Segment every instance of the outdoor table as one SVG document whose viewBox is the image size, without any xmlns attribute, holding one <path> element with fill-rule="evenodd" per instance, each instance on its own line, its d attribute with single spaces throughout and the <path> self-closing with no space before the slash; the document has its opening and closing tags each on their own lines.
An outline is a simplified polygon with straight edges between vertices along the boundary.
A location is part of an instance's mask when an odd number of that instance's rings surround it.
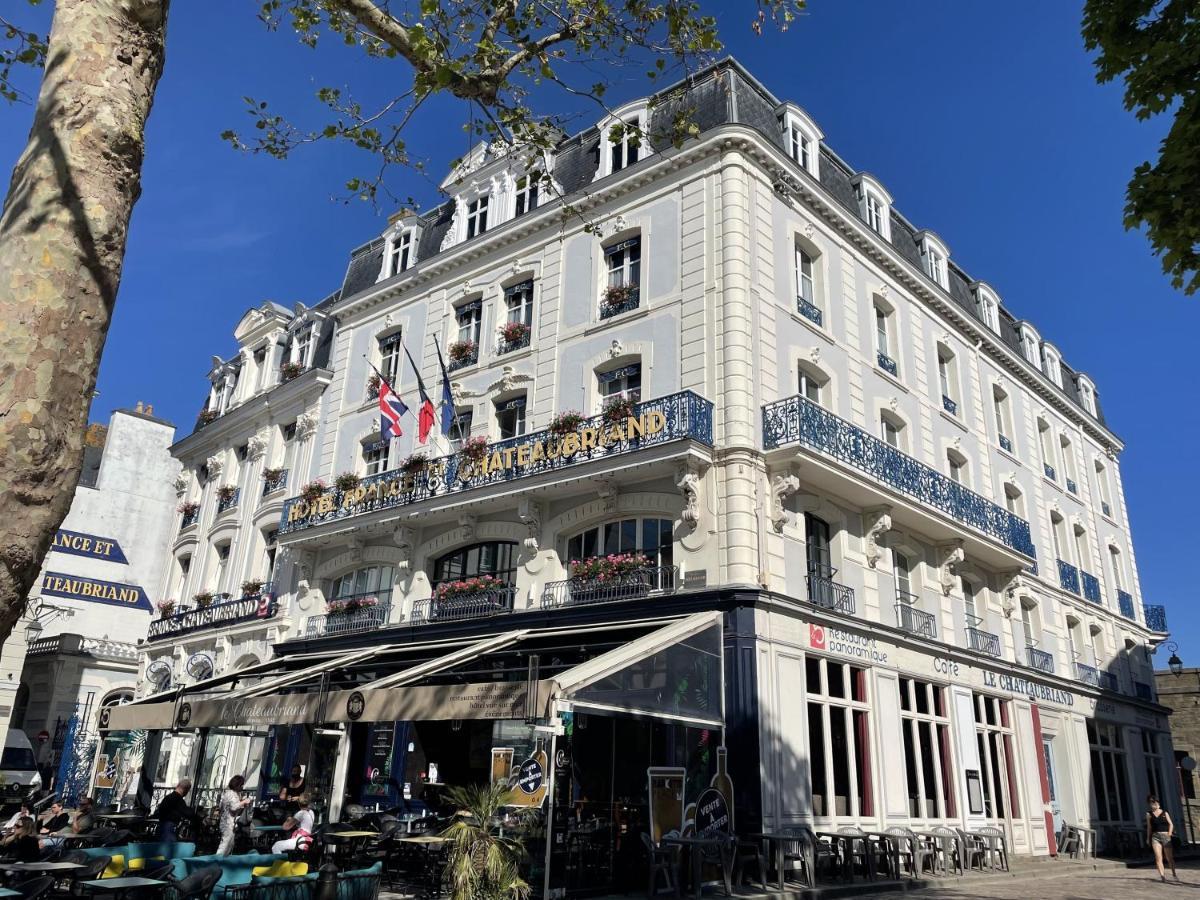
<svg viewBox="0 0 1200 900">
<path fill-rule="evenodd" d="M 136 876 L 81 881 L 77 883 L 94 891 L 105 891 L 115 893 L 119 898 L 129 891 L 138 888 L 148 888 L 165 887 L 169 882 L 161 880 Z"/>
<path fill-rule="evenodd" d="M 872 845 L 870 839 L 870 833 L 863 834 L 845 834 L 838 832 L 816 832 L 816 837 L 829 839 L 831 843 L 835 845 L 843 841 L 846 846 L 839 854 L 841 858 L 842 879 L 852 883 L 855 879 L 853 869 L 853 841 L 858 840 L 864 840 L 866 844 L 867 864 L 869 872 L 873 859 Z"/>
<path fill-rule="evenodd" d="M 77 870 L 86 867 L 78 863 L 50 861 L 40 861 L 38 862 L 16 863 L 6 863 L 0 864 L 0 870 L 12 873 L 19 873 L 40 874 L 58 872 L 68 872 Z"/>
<path fill-rule="evenodd" d="M 141 820 L 147 817 L 143 814 L 131 812 L 118 812 L 114 813 L 99 814 L 97 818 L 103 821 L 126 821 Z"/>
<path fill-rule="evenodd" d="M 430 845 L 439 845 L 446 842 L 447 838 L 437 835 L 414 835 L 402 837 L 396 840 L 406 843 Z"/>
<path fill-rule="evenodd" d="M 380 837 L 380 833 L 376 831 L 358 830 L 347 830 L 336 832 L 326 832 L 324 836 L 325 840 L 334 839 L 338 841 L 345 841 L 347 848 L 344 855 L 353 858 L 357 849 L 361 847 L 368 839 Z"/>
<path fill-rule="evenodd" d="M 0 898 L 24 896 L 18 891 L 8 888 L 0 887 Z"/>
<path fill-rule="evenodd" d="M 808 887 L 815 887 L 815 850 L 811 846 L 807 836 L 802 833 L 774 832 L 752 833 L 750 837 L 760 840 L 768 845 L 768 855 L 773 861 L 777 872 L 778 888 L 781 892 L 785 887 L 785 848 L 788 843 L 799 843 L 805 856 L 810 883 Z"/>
<path fill-rule="evenodd" d="M 693 876 L 693 885 L 694 897 L 700 898 L 702 890 L 701 872 L 703 855 L 701 851 L 707 848 L 719 848 L 721 842 L 719 838 L 669 836 L 662 839 L 661 844 L 673 844 L 684 848 L 689 851 Z"/>
</svg>

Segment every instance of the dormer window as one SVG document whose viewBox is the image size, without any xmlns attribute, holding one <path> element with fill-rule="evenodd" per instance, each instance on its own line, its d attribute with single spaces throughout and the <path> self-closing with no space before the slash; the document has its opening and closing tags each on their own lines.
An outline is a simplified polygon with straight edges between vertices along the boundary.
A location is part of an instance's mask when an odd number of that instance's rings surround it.
<svg viewBox="0 0 1200 900">
<path fill-rule="evenodd" d="M 996 295 L 987 287 L 981 284 L 975 284 L 975 290 L 977 309 L 980 318 L 987 327 L 995 332 L 999 332 L 999 301 Z"/>
<path fill-rule="evenodd" d="M 515 196 L 514 217 L 518 217 L 536 208 L 538 204 L 538 193 L 540 176 L 539 172 L 533 171 L 515 180 Z"/>
<path fill-rule="evenodd" d="M 788 153 L 797 164 L 814 177 L 819 177 L 819 147 L 823 134 L 805 112 L 790 104 L 783 106 L 783 111 L 779 119 Z"/>
<path fill-rule="evenodd" d="M 467 203 L 466 238 L 470 239 L 487 231 L 488 225 L 488 216 L 489 196 L 485 194 Z"/>
<path fill-rule="evenodd" d="M 1081 375 L 1078 379 L 1079 392 L 1082 404 L 1086 411 L 1093 416 L 1097 416 L 1097 411 L 1095 393 L 1094 387 L 1086 377 Z"/>
<path fill-rule="evenodd" d="M 1022 352 L 1026 360 L 1036 367 L 1040 368 L 1040 338 L 1035 330 L 1027 323 L 1021 323 L 1020 330 Z"/>
<path fill-rule="evenodd" d="M 393 239 L 389 256 L 389 275 L 396 275 L 406 270 L 412 263 L 412 247 L 413 233 L 412 229 L 406 229 Z"/>
<path fill-rule="evenodd" d="M 599 123 L 600 144 L 599 161 L 596 178 L 602 178 L 632 165 L 642 158 L 642 141 L 648 116 L 645 101 L 639 101 L 615 111 L 613 115 Z"/>
<path fill-rule="evenodd" d="M 1061 357 L 1055 349 L 1047 344 L 1043 346 L 1043 371 L 1047 378 L 1057 386 L 1062 387 Z"/>
<path fill-rule="evenodd" d="M 892 199 L 883 187 L 870 175 L 862 173 L 853 180 L 859 196 L 860 214 L 869 227 L 886 240 L 890 240 L 890 206 Z"/>
<path fill-rule="evenodd" d="M 949 252 L 943 243 L 931 233 L 923 231 L 920 235 L 921 241 L 921 250 L 924 262 L 925 272 L 931 280 L 944 289 L 948 290 L 948 262 Z"/>
<path fill-rule="evenodd" d="M 309 353 L 312 337 L 312 326 L 304 324 L 293 334 L 290 361 L 303 368 L 308 367 Z"/>
</svg>

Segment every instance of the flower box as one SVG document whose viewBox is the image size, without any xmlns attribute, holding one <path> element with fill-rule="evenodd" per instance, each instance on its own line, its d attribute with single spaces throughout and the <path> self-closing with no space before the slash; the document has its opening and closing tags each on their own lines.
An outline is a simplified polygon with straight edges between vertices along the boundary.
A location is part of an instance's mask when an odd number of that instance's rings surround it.
<svg viewBox="0 0 1200 900">
<path fill-rule="evenodd" d="M 197 502 L 191 501 L 181 503 L 176 510 L 186 518 L 193 515 L 199 511 L 201 505 Z"/>
<path fill-rule="evenodd" d="M 327 486 L 322 480 L 318 479 L 304 485 L 301 489 L 300 494 L 304 500 L 311 503 L 318 499 L 327 491 Z"/>
<path fill-rule="evenodd" d="M 561 436 L 576 431 L 584 421 L 583 415 L 579 411 L 570 410 L 556 414 L 549 423 L 549 431 L 556 436 Z"/>
<path fill-rule="evenodd" d="M 216 493 L 217 499 L 223 503 L 227 503 L 233 499 L 237 492 L 237 487 L 233 485 L 223 485 L 217 488 Z"/>
<path fill-rule="evenodd" d="M 336 599 L 328 602 L 326 608 L 327 614 L 335 616 L 342 615 L 351 615 L 361 610 L 377 607 L 379 603 L 377 596 L 348 598 L 343 600 Z"/>
<path fill-rule="evenodd" d="M 461 455 L 465 458 L 476 462 L 486 456 L 488 448 L 488 439 L 483 436 L 475 436 L 464 441 L 460 449 Z"/>
<path fill-rule="evenodd" d="M 198 609 L 205 609 L 212 605 L 214 601 L 214 594 L 209 591 L 201 591 L 193 594 L 193 601 Z"/>
<path fill-rule="evenodd" d="M 379 374 L 373 373 L 368 378 L 366 384 L 366 389 L 368 398 L 378 398 L 381 388 L 382 380 Z"/>
<path fill-rule="evenodd" d="M 603 404 L 601 413 L 603 421 L 609 425 L 622 423 L 634 414 L 634 404 L 632 399 L 627 396 L 618 395 L 606 399 Z"/>
<path fill-rule="evenodd" d="M 361 477 L 357 474 L 353 472 L 343 472 L 336 476 L 335 481 L 335 485 L 338 490 L 344 492 L 356 489 L 361 484 Z"/>
<path fill-rule="evenodd" d="M 164 619 L 171 617 L 174 613 L 177 607 L 177 602 L 174 600 L 165 600 L 156 603 L 156 608 L 161 618 Z"/>
<path fill-rule="evenodd" d="M 243 582 L 241 586 L 242 596 L 256 596 L 260 594 L 264 586 L 264 582 L 260 580 L 252 579 Z"/>
<path fill-rule="evenodd" d="M 414 453 L 405 459 L 400 466 L 401 470 L 407 474 L 412 475 L 416 475 L 425 469 L 429 461 L 427 455 L 420 453 Z"/>
<path fill-rule="evenodd" d="M 285 471 L 285 469 L 281 467 L 275 467 L 271 468 L 265 468 L 261 474 L 262 479 L 267 482 L 276 482 L 281 479 Z"/>
<path fill-rule="evenodd" d="M 294 379 L 304 372 L 305 367 L 301 363 L 288 361 L 281 364 L 280 369 L 280 374 L 281 382 L 286 382 Z"/>
<path fill-rule="evenodd" d="M 451 360 L 458 363 L 464 363 L 475 359 L 477 351 L 477 345 L 474 341 L 468 340 L 462 340 L 451 343 L 447 349 Z"/>
<path fill-rule="evenodd" d="M 206 425 L 212 422 L 219 417 L 219 413 L 216 409 L 204 408 L 199 412 L 197 419 L 197 425 L 200 426 Z"/>
<path fill-rule="evenodd" d="M 500 327 L 500 334 L 503 340 L 509 344 L 517 344 L 529 337 L 531 330 L 530 326 L 523 322 L 508 322 Z"/>
<path fill-rule="evenodd" d="M 487 575 L 482 575 L 475 577 L 457 581 L 444 583 L 438 586 L 434 594 L 434 599 L 439 603 L 449 602 L 459 599 L 508 588 L 507 583 L 501 579 Z"/>
<path fill-rule="evenodd" d="M 636 308 L 638 304 L 639 290 L 636 284 L 622 284 L 620 285 L 611 285 L 605 288 L 601 296 L 601 317 L 606 318 Z"/>
<path fill-rule="evenodd" d="M 573 560 L 569 564 L 571 578 L 605 580 L 618 578 L 648 567 L 650 562 L 646 556 L 636 553 L 612 554 L 601 557 L 592 557 L 582 560 Z"/>
</svg>

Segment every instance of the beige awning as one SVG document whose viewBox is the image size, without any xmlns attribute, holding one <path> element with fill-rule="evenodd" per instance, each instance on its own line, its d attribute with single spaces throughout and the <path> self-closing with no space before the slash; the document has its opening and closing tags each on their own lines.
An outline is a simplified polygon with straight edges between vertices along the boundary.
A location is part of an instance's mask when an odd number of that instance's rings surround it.
<svg viewBox="0 0 1200 900">
<path fill-rule="evenodd" d="M 125 704 L 110 708 L 107 726 L 102 723 L 101 730 L 115 731 L 130 730 L 150 730 L 169 729 L 172 725 L 175 707 L 175 702 L 161 702 Z"/>
</svg>

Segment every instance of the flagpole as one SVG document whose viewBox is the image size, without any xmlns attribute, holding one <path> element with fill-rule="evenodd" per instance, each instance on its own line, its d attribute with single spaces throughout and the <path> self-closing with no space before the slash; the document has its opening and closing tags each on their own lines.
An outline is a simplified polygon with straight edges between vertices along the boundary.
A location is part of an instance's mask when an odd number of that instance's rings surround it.
<svg viewBox="0 0 1200 900">
<path fill-rule="evenodd" d="M 458 409 L 457 404 L 453 404 L 454 414 L 452 427 L 458 431 L 458 440 L 461 444 L 463 440 L 461 424 L 461 417 Z M 445 371 L 440 348 L 436 333 L 434 336 L 435 348 L 437 351 L 440 363 L 443 369 L 443 377 L 448 387 L 448 372 Z"/>
</svg>

